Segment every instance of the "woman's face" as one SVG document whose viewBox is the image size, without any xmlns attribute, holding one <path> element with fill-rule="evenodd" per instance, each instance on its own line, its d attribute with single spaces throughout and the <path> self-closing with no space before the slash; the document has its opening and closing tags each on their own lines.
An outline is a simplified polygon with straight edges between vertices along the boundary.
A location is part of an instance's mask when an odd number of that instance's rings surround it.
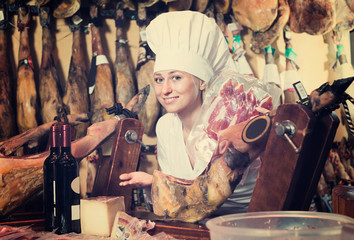
<svg viewBox="0 0 354 240">
<path fill-rule="evenodd" d="M 202 103 L 201 92 L 205 87 L 205 82 L 201 80 L 193 75 L 182 71 L 172 70 L 167 70 L 154 73 L 154 84 L 153 84 L 156 96 L 161 105 L 165 108 L 167 112 L 181 114 L 185 113 L 189 113 L 194 110 L 200 107 Z"/>
</svg>

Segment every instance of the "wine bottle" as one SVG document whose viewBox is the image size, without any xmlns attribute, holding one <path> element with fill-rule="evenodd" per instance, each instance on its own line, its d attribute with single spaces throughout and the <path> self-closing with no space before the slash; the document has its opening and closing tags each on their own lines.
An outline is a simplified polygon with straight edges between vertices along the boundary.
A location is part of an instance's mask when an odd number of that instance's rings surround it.
<svg viewBox="0 0 354 240">
<path fill-rule="evenodd" d="M 81 233 L 80 220 L 80 197 L 79 174 L 79 169 L 77 160 L 72 156 L 71 151 L 71 126 L 68 124 L 63 124 L 61 128 L 62 128 L 61 149 L 61 153 L 58 160 L 55 164 L 56 188 L 56 195 L 57 215 L 56 219 L 58 229 L 57 229 L 56 233 L 61 234 L 72 232 Z"/>
<path fill-rule="evenodd" d="M 60 134 L 60 129 L 58 124 L 52 124 L 50 131 L 50 139 L 49 137 L 50 145 L 50 155 L 45 159 L 43 167 L 43 199 L 44 207 L 45 229 L 47 231 L 52 231 L 56 228 L 55 221 L 56 212 L 55 199 L 55 162 L 58 160 L 60 152 L 60 144 L 59 140 Z"/>
</svg>

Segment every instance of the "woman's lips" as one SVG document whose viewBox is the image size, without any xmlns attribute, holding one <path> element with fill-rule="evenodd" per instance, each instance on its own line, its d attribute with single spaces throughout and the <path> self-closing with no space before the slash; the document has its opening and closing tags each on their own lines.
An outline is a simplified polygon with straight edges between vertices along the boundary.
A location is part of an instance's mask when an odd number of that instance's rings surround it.
<svg viewBox="0 0 354 240">
<path fill-rule="evenodd" d="M 178 97 L 169 97 L 167 98 L 163 98 L 163 99 L 166 104 L 170 104 L 177 100 Z"/>
</svg>

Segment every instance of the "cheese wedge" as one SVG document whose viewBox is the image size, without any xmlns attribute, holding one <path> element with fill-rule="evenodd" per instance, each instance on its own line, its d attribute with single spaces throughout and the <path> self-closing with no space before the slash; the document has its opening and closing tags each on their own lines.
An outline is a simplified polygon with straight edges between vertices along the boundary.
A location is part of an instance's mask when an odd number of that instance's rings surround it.
<svg viewBox="0 0 354 240">
<path fill-rule="evenodd" d="M 100 197 L 85 198 L 80 200 L 81 208 L 81 230 L 82 234 L 104 236 L 110 236 L 115 216 L 118 211 L 125 211 L 124 197 L 120 196 L 98 196 Z"/>
</svg>

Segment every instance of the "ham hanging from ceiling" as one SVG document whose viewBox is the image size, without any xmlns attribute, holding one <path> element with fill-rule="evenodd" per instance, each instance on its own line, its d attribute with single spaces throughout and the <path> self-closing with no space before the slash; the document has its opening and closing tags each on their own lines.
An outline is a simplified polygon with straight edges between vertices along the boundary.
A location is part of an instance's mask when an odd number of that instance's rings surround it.
<svg viewBox="0 0 354 240">
<path fill-rule="evenodd" d="M 29 7 L 24 6 L 19 8 L 18 13 L 18 30 L 20 31 L 20 35 L 19 60 L 17 74 L 18 72 L 17 81 L 17 119 L 18 129 L 20 133 L 37 126 L 37 93 L 35 81 L 34 76 L 34 69 L 31 54 L 29 40 L 29 24 L 31 19 Z"/>
<path fill-rule="evenodd" d="M 61 97 L 62 91 L 60 88 L 59 78 L 57 72 L 54 62 L 52 53 L 54 48 L 54 42 L 51 31 L 51 15 L 49 7 L 41 7 L 39 10 L 40 23 L 42 27 L 42 57 L 40 69 L 39 74 L 39 92 L 41 107 L 41 113 L 43 124 L 54 120 L 55 117 L 59 115 L 64 111 L 63 106 L 62 95 Z"/>
<path fill-rule="evenodd" d="M 333 29 L 335 31 L 351 31 L 354 27 L 354 12 L 348 5 L 346 0 L 337 0 L 336 3 L 336 23 Z M 353 6 L 354 5 L 354 1 L 352 1 Z"/>
<path fill-rule="evenodd" d="M 88 112 L 89 108 L 89 100 L 87 86 L 88 79 L 85 59 L 84 58 L 84 40 L 83 33 L 81 30 L 82 19 L 76 15 L 74 15 L 70 24 L 70 29 L 73 33 L 72 54 L 70 62 L 69 73 L 68 78 L 66 82 L 64 95 L 63 100 L 64 103 L 69 110 L 69 114 L 84 113 Z M 76 131 L 76 137 L 78 138 L 84 136 L 89 123 L 82 123 L 75 127 Z"/>
<path fill-rule="evenodd" d="M 9 70 L 8 43 L 7 45 L 8 37 L 8 33 L 7 29 L 8 25 L 8 13 L 6 7 L 0 6 L 0 10 L 5 18 L 0 21 L 0 94 L 0 142 L 11 137 L 16 134 L 16 123 L 14 107 L 12 104 L 13 94 L 13 87 Z"/>
<path fill-rule="evenodd" d="M 277 16 L 275 20 L 271 26 L 265 32 L 257 31 L 253 32 L 250 45 L 251 45 L 251 50 L 256 53 L 260 53 L 263 49 L 274 42 L 283 32 L 283 30 L 289 19 L 290 9 L 288 4 L 286 0 L 279 0 L 278 5 Z"/>
<path fill-rule="evenodd" d="M 117 6 L 115 18 L 116 30 L 116 56 L 114 68 L 115 70 L 115 86 L 116 102 L 120 102 L 124 107 L 128 102 L 136 93 L 136 81 L 133 72 L 133 68 L 130 63 L 131 63 L 127 39 L 124 35 L 124 30 L 123 28 L 126 21 L 124 14 L 123 8 L 122 4 L 117 3 Z"/>
<path fill-rule="evenodd" d="M 138 4 L 138 18 L 137 22 L 140 28 L 140 39 L 138 57 L 136 73 L 137 79 L 137 84 L 139 89 L 147 85 L 152 83 L 153 78 L 154 58 L 153 54 L 147 43 L 145 34 L 147 17 L 146 16 L 146 9 L 144 4 Z M 155 126 L 158 118 L 160 114 L 160 105 L 155 96 L 154 91 L 152 87 L 152 92 L 149 96 L 142 110 L 138 115 L 139 119 L 144 125 L 144 133 L 150 136 L 155 136 Z"/>
<path fill-rule="evenodd" d="M 102 44 L 101 40 L 100 31 L 102 24 L 99 14 L 99 10 L 97 6 L 91 4 L 90 9 L 90 15 L 92 23 L 91 25 L 92 45 L 92 60 L 90 72 L 88 88 L 89 90 L 91 110 L 93 113 L 92 120 L 91 118 L 92 123 L 103 121 L 112 117 L 107 114 L 105 108 L 111 107 L 114 103 L 114 95 L 112 77 L 112 73 L 107 58 L 104 53 Z"/>
<path fill-rule="evenodd" d="M 265 32 L 273 23 L 277 17 L 278 13 L 278 0 L 232 0 L 232 9 L 235 17 L 240 24 L 251 29 L 252 31 L 257 32 Z"/>
<path fill-rule="evenodd" d="M 336 20 L 335 18 L 336 2 L 338 1 L 332 0 L 326 0 L 328 1 L 320 0 L 288 0 L 290 8 L 290 15 L 289 22 L 290 30 L 295 33 L 307 33 L 311 35 L 322 35 L 332 30 L 335 25 Z"/>
</svg>

